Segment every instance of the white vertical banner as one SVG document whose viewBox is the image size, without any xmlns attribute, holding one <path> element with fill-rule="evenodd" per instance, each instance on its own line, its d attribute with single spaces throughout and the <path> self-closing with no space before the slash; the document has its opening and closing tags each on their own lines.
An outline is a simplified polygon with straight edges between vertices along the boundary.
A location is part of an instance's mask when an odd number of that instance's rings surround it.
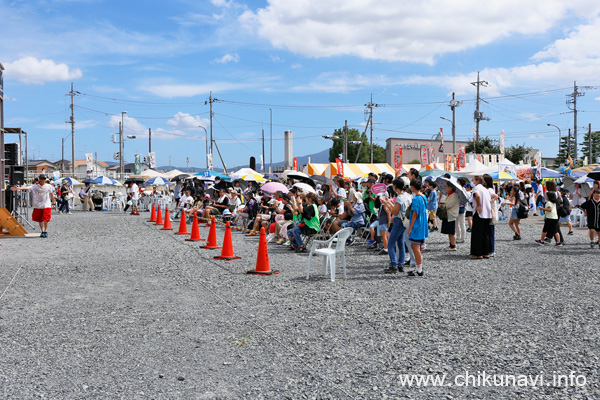
<svg viewBox="0 0 600 400">
<path fill-rule="evenodd" d="M 87 153 L 85 154 L 86 160 L 86 170 L 87 174 L 91 174 L 93 172 L 94 168 L 94 166 L 93 153 Z"/>
<path fill-rule="evenodd" d="M 150 152 L 148 158 L 148 162 L 149 168 L 154 169 L 155 167 L 155 152 Z"/>
<path fill-rule="evenodd" d="M 213 169 L 213 155 L 209 153 L 207 156 L 208 162 L 208 169 L 211 170 Z"/>
<path fill-rule="evenodd" d="M 536 179 L 541 180 L 542 178 L 542 155 L 540 151 L 538 151 L 535 156 L 536 177 Z"/>
<path fill-rule="evenodd" d="M 500 136 L 500 154 L 504 155 L 505 153 L 505 137 L 504 130 L 502 130 Z"/>
<path fill-rule="evenodd" d="M 262 153 L 260 156 L 261 164 L 261 172 L 265 173 L 264 172 L 264 161 Z"/>
</svg>

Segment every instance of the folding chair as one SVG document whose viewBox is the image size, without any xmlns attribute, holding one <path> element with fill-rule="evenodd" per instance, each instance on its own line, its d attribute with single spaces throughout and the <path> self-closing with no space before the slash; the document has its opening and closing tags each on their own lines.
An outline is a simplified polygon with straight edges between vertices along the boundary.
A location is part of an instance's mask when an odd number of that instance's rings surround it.
<svg viewBox="0 0 600 400">
<path fill-rule="evenodd" d="M 309 280 L 312 259 L 313 255 L 325 256 L 325 264 L 324 273 L 326 276 L 329 268 L 331 281 L 335 281 L 336 263 L 336 257 L 341 254 L 342 258 L 342 262 L 344 278 L 346 280 L 346 269 L 345 250 L 346 242 L 352 233 L 353 228 L 343 228 L 326 241 L 314 240 L 309 255 L 307 266 L 306 279 Z M 319 246 L 324 246 L 323 248 L 319 248 Z M 335 244 L 335 248 L 333 248 L 334 242 Z"/>
</svg>

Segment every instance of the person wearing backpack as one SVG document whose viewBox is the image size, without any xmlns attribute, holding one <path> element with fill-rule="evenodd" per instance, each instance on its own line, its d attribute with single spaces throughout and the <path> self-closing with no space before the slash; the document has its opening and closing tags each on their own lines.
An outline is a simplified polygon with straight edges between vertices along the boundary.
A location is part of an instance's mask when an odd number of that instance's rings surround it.
<svg viewBox="0 0 600 400">
<path fill-rule="evenodd" d="M 571 208 L 570 200 L 567 195 L 568 190 L 564 187 L 560 187 L 560 194 L 562 201 L 562 209 L 558 211 L 559 217 L 559 229 L 562 223 L 566 223 L 569 227 L 569 231 L 567 235 L 571 236 L 574 234 L 570 216 Z"/>
</svg>

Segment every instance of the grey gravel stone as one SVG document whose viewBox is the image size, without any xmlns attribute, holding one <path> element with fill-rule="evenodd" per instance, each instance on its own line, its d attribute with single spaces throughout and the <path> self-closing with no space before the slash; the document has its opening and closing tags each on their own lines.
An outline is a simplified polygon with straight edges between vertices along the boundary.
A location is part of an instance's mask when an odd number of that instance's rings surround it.
<svg viewBox="0 0 600 400">
<path fill-rule="evenodd" d="M 48 239 L 2 239 L 0 262 L 0 294 L 19 271 L 0 304 L 0 398 L 59 398 L 63 399 L 148 398 L 294 399 L 383 398 L 530 399 L 599 398 L 600 312 L 596 303 L 600 295 L 600 249 L 589 249 L 586 230 L 578 229 L 565 248 L 534 245 L 542 226 L 534 219 L 523 224 L 523 241 L 514 241 L 506 223 L 497 226 L 496 258 L 480 261 L 468 261 L 468 243 L 448 255 L 446 237 L 434 232 L 424 252 L 425 278 L 409 279 L 406 274 L 384 275 L 390 260 L 356 245 L 348 249 L 348 279 L 344 280 L 340 269 L 335 283 L 323 276 L 322 259 L 315 259 L 310 280 L 305 279 L 307 257 L 270 243 L 269 262 L 281 274 L 265 277 L 245 274 L 256 265 L 258 240 L 233 232 L 233 250 L 242 260 L 228 261 L 213 260 L 221 251 L 210 251 L 145 222 L 149 214 L 136 217 L 115 213 L 77 213 L 53 216 Z M 550 380 L 554 371 L 567 375 L 572 371 L 588 378 L 584 387 L 406 387 L 399 383 L 403 374 L 446 374 L 450 377 L 464 373 L 535 374 L 542 372 Z M 185 384 L 158 375 L 185 378 Z M 200 227 L 201 238 L 207 238 L 208 228 Z M 217 237 L 221 245 L 223 228 L 219 227 Z"/>
</svg>

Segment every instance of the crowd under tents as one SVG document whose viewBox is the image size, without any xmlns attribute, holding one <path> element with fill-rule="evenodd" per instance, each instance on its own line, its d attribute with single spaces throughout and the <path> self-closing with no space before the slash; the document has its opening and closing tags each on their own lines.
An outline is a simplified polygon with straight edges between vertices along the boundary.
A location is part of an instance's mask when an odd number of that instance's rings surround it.
<svg viewBox="0 0 600 400">
<path fill-rule="evenodd" d="M 384 173 L 395 175 L 395 171 L 388 163 L 343 163 L 343 175 L 344 179 L 355 179 L 372 172 L 378 175 Z M 339 174 L 337 163 L 320 164 L 310 163 L 301 171 L 308 175 L 322 175 L 331 178 Z"/>
</svg>

